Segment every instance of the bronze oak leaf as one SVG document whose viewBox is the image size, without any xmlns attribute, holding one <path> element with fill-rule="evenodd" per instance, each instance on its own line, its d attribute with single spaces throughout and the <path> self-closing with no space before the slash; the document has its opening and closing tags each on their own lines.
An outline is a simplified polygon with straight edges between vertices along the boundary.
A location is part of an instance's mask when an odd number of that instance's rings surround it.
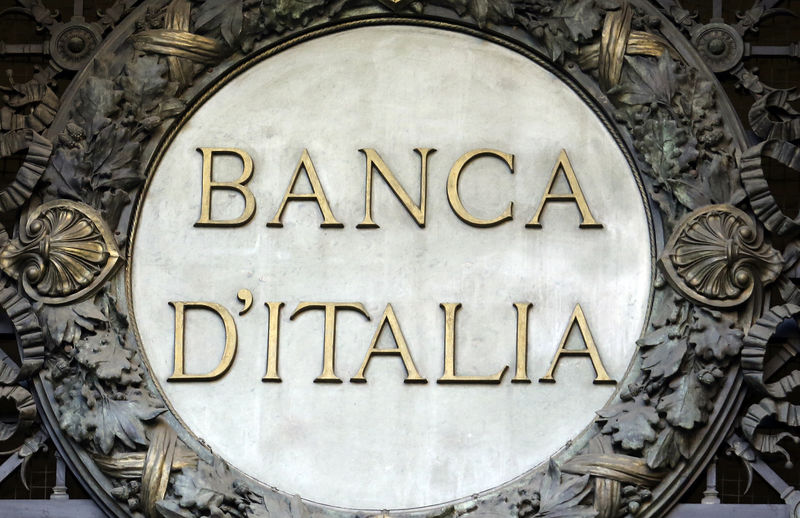
<svg viewBox="0 0 800 518">
<path fill-rule="evenodd" d="M 626 56 L 625 61 L 628 66 L 624 68 L 620 83 L 612 88 L 608 91 L 620 102 L 629 105 L 648 105 L 655 102 L 666 107 L 670 106 L 675 93 L 676 78 L 675 63 L 666 51 L 657 60 L 650 58 L 634 56 Z"/>
<path fill-rule="evenodd" d="M 598 411 L 599 421 L 605 423 L 601 433 L 611 434 L 613 441 L 629 451 L 640 451 L 646 443 L 654 442 L 657 436 L 655 428 L 659 421 L 659 415 L 655 408 L 651 405 L 645 395 L 638 395 L 633 399 L 619 403 Z"/>
<path fill-rule="evenodd" d="M 651 169 L 648 173 L 670 192 L 674 192 L 680 203 L 692 209 L 696 202 L 691 192 L 687 191 L 684 173 L 688 171 L 690 165 L 698 156 L 696 139 L 675 121 L 670 119 L 662 113 L 655 117 L 648 119 L 642 126 L 634 129 L 637 149 L 641 152 Z"/>
<path fill-rule="evenodd" d="M 692 368 L 683 376 L 673 379 L 669 386 L 673 391 L 661 397 L 657 406 L 658 412 L 665 412 L 667 422 L 673 426 L 692 431 L 698 424 L 704 424 L 708 417 L 708 413 L 712 403 L 710 389 L 701 381 L 700 373 Z"/>
<path fill-rule="evenodd" d="M 93 300 L 90 298 L 71 305 L 61 306 L 55 306 L 39 304 L 36 310 L 40 317 L 50 345 L 53 348 L 66 345 L 75 345 L 82 337 L 95 331 L 107 323 L 107 318 L 95 304 Z"/>
<path fill-rule="evenodd" d="M 708 310 L 703 308 L 695 308 L 695 321 L 689 336 L 689 341 L 694 348 L 697 355 L 707 361 L 715 360 L 720 361 L 737 356 L 741 350 L 743 342 L 744 333 L 735 327 L 733 322 L 724 318 L 720 312 Z"/>
<path fill-rule="evenodd" d="M 683 458 L 687 458 L 690 456 L 688 435 L 679 429 L 668 426 L 661 431 L 656 442 L 646 447 L 644 451 L 644 456 L 648 466 L 652 469 L 656 470 L 668 467 L 673 468 Z"/>
<path fill-rule="evenodd" d="M 642 349 L 642 370 L 649 372 L 652 379 L 668 378 L 678 372 L 687 350 L 687 342 L 681 336 L 679 328 L 676 324 L 659 328 L 640 339 L 636 342 Z"/>
<path fill-rule="evenodd" d="M 82 341 L 77 343 L 75 357 L 78 361 L 96 374 L 98 378 L 115 382 L 124 385 L 136 384 L 141 382 L 141 377 L 134 365 L 131 361 L 134 353 L 119 344 L 116 334 L 108 330 L 104 330 L 91 340 Z"/>
<path fill-rule="evenodd" d="M 196 9 L 196 28 L 200 31 L 213 27 L 218 27 L 223 39 L 229 47 L 234 48 L 243 28 L 243 4 L 242 0 L 204 0 Z"/>
<path fill-rule="evenodd" d="M 92 421 L 95 427 L 94 442 L 97 447 L 105 456 L 111 452 L 117 437 L 128 449 L 135 449 L 137 444 L 144 446 L 148 444 L 142 421 L 150 421 L 165 411 L 165 408 L 154 406 L 144 397 L 128 400 L 115 400 L 103 393 L 87 418 Z"/>
<path fill-rule="evenodd" d="M 144 55 L 138 59 L 125 65 L 124 73 L 120 80 L 120 84 L 124 89 L 124 98 L 130 104 L 130 109 L 140 121 L 158 108 L 161 103 L 163 95 L 168 85 L 167 75 L 168 71 L 167 64 L 154 55 Z"/>
<path fill-rule="evenodd" d="M 539 475 L 537 480 L 532 483 L 532 487 L 539 489 L 534 493 L 535 502 L 527 513 L 518 513 L 525 518 L 589 518 L 597 515 L 597 511 L 591 506 L 580 504 L 591 490 L 593 486 L 589 484 L 589 475 L 576 476 L 568 475 L 563 475 L 557 464 L 551 459 L 548 464 L 546 472 Z"/>
<path fill-rule="evenodd" d="M 181 508 L 195 511 L 203 515 L 209 513 L 213 516 L 221 516 L 239 518 L 245 518 L 250 504 L 261 500 L 257 496 L 250 492 L 243 483 L 237 479 L 223 461 L 216 459 L 213 465 L 203 462 L 198 463 L 197 468 L 184 468 L 174 479 L 173 490 L 179 498 L 179 504 Z M 228 514 L 221 514 L 223 505 L 226 509 Z"/>
</svg>

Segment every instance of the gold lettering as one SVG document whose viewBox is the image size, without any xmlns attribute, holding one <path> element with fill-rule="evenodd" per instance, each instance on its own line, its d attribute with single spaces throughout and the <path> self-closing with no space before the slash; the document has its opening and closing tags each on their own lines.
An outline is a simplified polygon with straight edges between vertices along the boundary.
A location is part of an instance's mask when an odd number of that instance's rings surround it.
<svg viewBox="0 0 800 518">
<path fill-rule="evenodd" d="M 209 227 L 213 226 L 230 227 L 244 225 L 253 217 L 256 207 L 256 201 L 251 191 L 244 186 L 251 178 L 254 170 L 252 158 L 248 153 L 240 149 L 232 148 L 196 148 L 203 155 L 202 176 L 201 215 L 194 227 Z M 235 219 L 221 220 L 213 220 L 211 214 L 212 189 L 237 191 L 244 199 L 244 208 L 241 215 Z M 231 182 L 217 182 L 212 180 L 212 166 L 214 154 L 219 155 L 234 155 L 239 157 L 243 164 L 243 171 L 238 180 Z"/>
<path fill-rule="evenodd" d="M 211 381 L 222 377 L 232 365 L 237 347 L 237 332 L 235 323 L 229 311 L 219 304 L 208 302 L 177 302 L 168 302 L 175 310 L 174 361 L 174 371 L 167 381 Z M 221 360 L 215 369 L 206 374 L 186 374 L 184 370 L 184 358 L 185 312 L 189 309 L 205 309 L 216 313 L 223 321 L 225 332 L 225 345 Z"/>
<path fill-rule="evenodd" d="M 283 227 L 281 219 L 286 206 L 290 201 L 312 201 L 316 203 L 323 217 L 323 221 L 320 226 L 323 228 L 341 228 L 344 226 L 336 220 L 332 212 L 316 171 L 307 149 L 304 149 L 281 204 L 273 220 L 267 223 L 267 227 Z M 311 186 L 312 193 L 304 194 L 294 192 L 301 171 L 305 171 L 308 180 Z"/>
<path fill-rule="evenodd" d="M 557 365 L 562 356 L 588 356 L 591 360 L 596 376 L 593 383 L 598 384 L 616 384 L 616 381 L 611 379 L 608 375 L 604 367 L 591 333 L 583 311 L 579 303 L 577 304 L 570 318 L 569 322 L 560 342 L 559 347 L 546 375 L 538 380 L 541 382 L 556 383 L 553 375 Z M 575 350 L 566 348 L 566 343 L 569 335 L 575 324 L 577 324 L 586 347 L 585 349 Z"/>
<path fill-rule="evenodd" d="M 372 219 L 372 207 L 373 173 L 376 169 L 406 210 L 422 229 L 425 225 L 427 182 L 427 170 L 428 156 L 437 150 L 429 148 L 417 148 L 413 150 L 420 155 L 421 164 L 420 177 L 420 205 L 415 205 L 406 191 L 399 182 L 380 156 L 374 149 L 367 148 L 358 150 L 366 156 L 365 208 L 365 213 L 363 221 L 355 226 L 358 228 L 380 228 Z"/>
<path fill-rule="evenodd" d="M 453 384 L 457 383 L 474 384 L 500 384 L 504 375 L 508 369 L 508 366 L 504 366 L 500 371 L 493 375 L 485 376 L 460 376 L 455 373 L 455 343 L 456 321 L 456 313 L 461 307 L 461 303 L 441 303 L 440 305 L 445 312 L 445 336 L 444 343 L 445 353 L 443 374 L 437 381 L 437 383 L 444 384 Z"/>
<path fill-rule="evenodd" d="M 292 320 L 301 313 L 308 310 L 321 309 L 325 311 L 324 324 L 323 361 L 323 368 L 321 374 L 313 381 L 319 383 L 341 383 L 342 381 L 335 373 L 335 332 L 336 314 L 338 310 L 350 310 L 359 312 L 370 321 L 370 316 L 361 303 L 301 302 L 297 307 L 289 319 Z"/>
<path fill-rule="evenodd" d="M 562 149 L 557 162 L 552 171 L 545 193 L 542 198 L 535 214 L 529 223 L 525 226 L 529 228 L 542 228 L 540 221 L 541 216 L 545 206 L 549 202 L 575 202 L 581 215 L 582 220 L 578 227 L 583 228 L 601 228 L 604 226 L 597 222 L 592 215 L 584 196 L 573 168 L 567 155 L 566 150 Z M 560 171 L 563 170 L 570 189 L 570 194 L 554 194 L 552 191 Z"/>
<path fill-rule="evenodd" d="M 512 383 L 529 383 L 532 381 L 528 378 L 527 369 L 528 326 L 528 313 L 533 304 L 529 303 L 514 303 L 517 313 L 516 370 Z"/>
<path fill-rule="evenodd" d="M 262 380 L 264 382 L 280 382 L 282 381 L 278 373 L 279 322 L 280 311 L 284 304 L 283 302 L 268 302 L 264 304 L 268 309 L 269 317 L 268 332 L 267 365 L 266 373 Z"/>
<path fill-rule="evenodd" d="M 426 379 L 421 377 L 417 371 L 395 313 L 391 304 L 387 304 L 386 308 L 371 342 L 370 346 L 359 371 L 350 381 L 354 383 L 366 383 L 365 372 L 368 365 L 373 355 L 395 355 L 400 356 L 407 374 L 404 383 L 427 383 Z M 387 324 L 396 344 L 396 348 L 386 349 L 377 348 L 377 342 L 384 327 Z"/>
<path fill-rule="evenodd" d="M 447 192 L 449 204 L 456 215 L 463 221 L 468 224 L 478 227 L 488 227 L 495 226 L 512 219 L 513 207 L 513 202 L 511 202 L 503 213 L 495 218 L 488 220 L 478 218 L 469 213 L 464 206 L 461 200 L 458 188 L 459 184 L 460 176 L 468 163 L 475 159 L 485 156 L 494 156 L 504 161 L 510 169 L 512 175 L 514 172 L 514 156 L 500 151 L 485 149 L 477 149 L 469 152 L 460 157 L 453 166 L 448 176 L 447 187 Z"/>
</svg>

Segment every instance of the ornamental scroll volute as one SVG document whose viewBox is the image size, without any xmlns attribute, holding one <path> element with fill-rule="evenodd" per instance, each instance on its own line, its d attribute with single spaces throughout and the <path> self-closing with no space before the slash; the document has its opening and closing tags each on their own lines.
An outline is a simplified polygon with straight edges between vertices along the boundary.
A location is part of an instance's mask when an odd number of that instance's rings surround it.
<svg viewBox="0 0 800 518">
<path fill-rule="evenodd" d="M 763 156 L 777 155 L 794 166 L 798 154 L 784 145 L 767 143 L 736 159 L 745 145 L 740 126 L 721 106 L 726 103 L 714 78 L 687 47 L 652 6 L 643 1 L 579 0 L 360 2 L 150 0 L 133 14 L 98 50 L 54 123 L 61 132 L 36 194 L 47 202 L 31 207 L 15 238 L 1 242 L 0 266 L 7 277 L 1 300 L 40 355 L 42 403 L 51 408 L 68 460 L 78 467 L 90 457 L 101 479 L 88 482 L 109 515 L 158 517 L 375 516 L 375 512 L 338 510 L 293 497 L 242 476 L 186 431 L 154 389 L 131 332 L 119 272 L 122 262 L 116 237 L 129 231 L 126 208 L 141 190 L 146 163 L 178 113 L 218 77 L 251 53 L 269 50 L 278 41 L 312 27 L 369 21 L 387 25 L 415 19 L 441 24 L 444 17 L 456 25 L 524 33 L 523 46 L 532 46 L 560 72 L 576 78 L 616 120 L 624 141 L 634 148 L 649 200 L 658 210 L 659 231 L 670 238 L 659 260 L 668 284 L 657 282 L 653 314 L 630 372 L 615 397 L 583 435 L 550 460 L 497 489 L 434 508 L 384 513 L 393 516 L 543 516 L 663 516 L 697 469 L 693 459 L 705 456 L 725 431 L 708 423 L 731 421 L 736 399 L 737 362 L 747 330 L 748 371 L 758 371 L 763 344 L 757 340 L 774 321 L 760 311 L 766 290 L 775 282 L 789 294 L 787 266 L 781 253 L 770 245 L 768 231 L 792 233 L 798 222 L 774 214 L 774 204 L 757 166 Z M 29 132 L 35 172 L 41 173 L 48 144 Z M 47 106 L 56 104 L 49 92 L 41 90 Z M 757 218 L 746 212 L 746 194 Z"/>
<path fill-rule="evenodd" d="M 688 214 L 678 225 L 667 245 L 660 261 L 661 265 L 674 287 L 687 298 L 701 304 L 719 308 L 729 308 L 741 305 L 754 297 L 763 297 L 763 288 L 776 280 L 783 269 L 783 260 L 780 253 L 764 241 L 763 231 L 758 228 L 752 217 L 731 205 L 716 205 L 703 208 Z"/>
<path fill-rule="evenodd" d="M 101 287 L 118 266 L 119 252 L 112 236 L 105 223 L 94 209 L 84 204 L 63 200 L 57 200 L 40 205 L 33 210 L 16 238 L 7 243 L 0 251 L 0 267 L 8 275 L 19 282 L 25 294 L 34 300 L 48 304 L 66 304 L 86 297 Z"/>
</svg>

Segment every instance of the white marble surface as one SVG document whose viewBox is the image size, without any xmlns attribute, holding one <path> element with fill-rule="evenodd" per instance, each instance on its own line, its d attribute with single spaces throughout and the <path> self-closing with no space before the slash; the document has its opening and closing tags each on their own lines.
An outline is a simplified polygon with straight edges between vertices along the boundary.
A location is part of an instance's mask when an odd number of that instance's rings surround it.
<svg viewBox="0 0 800 518">
<path fill-rule="evenodd" d="M 620 380 L 628 366 L 644 321 L 649 293 L 651 265 L 647 220 L 638 187 L 622 154 L 593 112 L 551 74 L 518 54 L 470 36 L 426 28 L 396 26 L 355 29 L 305 43 L 262 62 L 227 85 L 204 105 L 177 136 L 158 167 L 142 207 L 131 268 L 135 317 L 152 371 L 180 418 L 219 455 L 241 470 L 266 483 L 315 501 L 357 508 L 405 508 L 438 503 L 497 486 L 543 461 L 589 424 L 615 388 L 591 384 L 595 375 L 587 358 L 564 358 L 556 373 L 557 384 L 540 384 L 575 303 L 582 305 L 609 375 Z M 232 369 L 220 381 L 182 384 L 165 382 L 172 370 L 173 313 L 167 302 L 177 300 L 215 301 L 227 306 L 236 317 L 240 344 Z M 200 211 L 201 160 L 197 146 L 245 148 L 255 159 L 255 174 L 249 185 L 258 202 L 255 218 L 243 228 L 193 228 Z M 430 160 L 427 228 L 419 229 L 382 181 L 376 176 L 373 217 L 381 229 L 355 229 L 363 216 L 364 160 L 358 148 L 375 147 L 416 201 L 420 161 L 413 147 L 437 147 Z M 603 230 L 581 230 L 575 204 L 550 204 L 545 211 L 542 230 L 527 229 L 561 147 L 567 149 L 590 206 Z M 448 206 L 445 188 L 449 168 L 462 153 L 477 148 L 493 148 L 516 154 L 515 175 L 498 160 L 484 159 L 471 164 L 462 178 L 463 203 L 478 217 L 493 217 L 514 201 L 514 220 L 498 227 L 478 230 L 459 221 Z M 425 385 L 406 385 L 400 359 L 377 356 L 367 371 L 368 384 L 348 383 L 359 368 L 386 303 L 391 301 Z M 320 229 L 321 216 L 313 203 L 290 203 L 281 228 L 268 228 L 303 149 L 308 148 L 341 229 Z M 348 311 L 338 316 L 336 368 L 343 385 L 315 384 L 322 358 L 322 313 L 316 310 L 288 320 L 300 301 L 363 302 L 373 321 Z M 437 385 L 443 363 L 443 302 L 459 302 L 457 353 L 459 374 L 492 374 L 506 364 L 511 368 L 500 386 Z M 218 363 L 223 343 L 221 322 L 199 312 L 187 318 L 187 372 L 207 372 Z M 513 384 L 516 322 L 513 302 L 531 302 L 529 372 L 534 384 Z M 266 301 L 285 301 L 280 330 L 280 384 L 261 383 L 266 364 L 267 322 Z M 236 194 L 220 193 L 214 197 L 215 218 L 237 215 L 242 203 Z M 251 289 L 256 301 L 250 313 L 238 317 L 237 290 Z M 236 160 L 220 159 L 214 174 L 220 179 L 238 177 Z M 386 332 L 381 344 L 394 347 Z"/>
</svg>

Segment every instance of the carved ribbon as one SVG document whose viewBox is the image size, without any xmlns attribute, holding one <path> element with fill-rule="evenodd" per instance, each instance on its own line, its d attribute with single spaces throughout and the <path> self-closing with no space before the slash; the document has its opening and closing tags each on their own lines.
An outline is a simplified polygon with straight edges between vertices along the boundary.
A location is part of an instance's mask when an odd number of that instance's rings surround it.
<svg viewBox="0 0 800 518">
<path fill-rule="evenodd" d="M 0 153 L 0 159 L 27 147 L 27 155 L 13 182 L 0 192 L 0 213 L 4 213 L 21 207 L 30 197 L 36 184 L 43 174 L 48 164 L 53 148 L 52 143 L 31 129 L 25 129 L 6 134 L 2 137 L 15 137 L 11 140 L 21 139 L 21 142 L 14 142 L 12 152 L 7 154 Z M 0 143 L 0 151 L 8 151 L 3 144 L 7 142 L 5 138 Z"/>
<path fill-rule="evenodd" d="M 225 47 L 216 40 L 189 32 L 191 6 L 188 0 L 174 0 L 168 5 L 165 20 L 165 28 L 149 30 L 131 36 L 134 46 L 138 50 L 165 55 L 169 66 L 170 79 L 179 83 L 184 86 L 189 84 L 193 76 L 192 70 L 194 62 L 203 63 L 215 63 L 225 55 Z"/>
<path fill-rule="evenodd" d="M 175 455 L 177 436 L 174 430 L 165 423 L 161 422 L 155 428 L 145 460 L 142 475 L 142 487 L 141 492 L 143 505 L 146 515 L 153 518 L 157 517 L 156 503 L 164 498 L 169 481 L 169 476 Z"/>
<path fill-rule="evenodd" d="M 7 276 L 0 274 L 0 305 L 11 320 L 15 329 L 18 343 L 22 350 L 22 365 L 18 378 L 24 378 L 39 369 L 43 364 L 45 352 L 45 341 L 39 320 L 29 301 L 18 293 L 17 288 Z"/>
<path fill-rule="evenodd" d="M 9 399 L 13 401 L 18 413 L 17 419 L 15 423 L 0 422 L 0 442 L 25 433 L 35 421 L 37 414 L 36 404 L 30 392 L 23 387 L 17 384 L 20 370 L 4 352 L 0 351 L 0 399 Z M 8 452 L 0 452 L 1 455 Z"/>
<path fill-rule="evenodd" d="M 10 88 L 0 88 L 12 93 L 8 100 L 7 105 L 0 108 L 0 154 L 0 158 L 5 158 L 23 150 L 27 149 L 27 155 L 13 182 L 0 193 L 0 213 L 17 209 L 29 199 L 34 187 L 46 169 L 53 147 L 52 143 L 40 134 L 48 128 L 53 121 L 60 101 L 44 79 L 36 79 L 23 83 L 15 83 L 9 73 Z"/>
<path fill-rule="evenodd" d="M 800 427 L 800 405 L 794 405 L 787 401 L 788 396 L 800 386 L 800 371 L 795 370 L 772 382 L 766 382 L 767 378 L 788 364 L 800 351 L 800 333 L 797 327 L 800 305 L 786 304 L 769 309 L 752 327 L 744 339 L 741 362 L 745 381 L 759 392 L 768 396 L 748 408 L 741 422 L 742 431 L 757 450 L 768 453 L 782 453 L 789 459 L 788 452 L 778 444 L 780 440 L 792 434 L 785 432 L 766 432 L 758 429 L 768 417 L 791 427 Z M 767 360 L 768 350 L 771 354 Z"/>
<path fill-rule="evenodd" d="M 584 70 L 598 69 L 601 87 L 607 91 L 619 82 L 625 55 L 639 55 L 659 57 L 666 51 L 677 55 L 667 41 L 659 36 L 648 32 L 630 30 L 633 10 L 629 3 L 624 2 L 619 10 L 607 12 L 600 42 L 582 47 L 578 59 L 578 65 Z"/>
<path fill-rule="evenodd" d="M 104 456 L 95 456 L 94 460 L 103 472 L 115 478 L 130 479 L 141 479 L 142 485 L 141 489 L 142 505 L 146 515 L 150 518 L 154 518 L 162 516 L 156 511 L 156 504 L 165 498 L 167 488 L 171 471 L 196 466 L 198 461 L 196 455 L 178 440 L 175 430 L 165 422 L 160 421 L 153 429 L 150 439 L 149 449 L 146 453 L 140 452 L 124 453 L 108 457 Z"/>
<path fill-rule="evenodd" d="M 775 372 L 777 364 L 783 365 L 799 352 L 796 347 L 800 347 L 800 342 L 794 344 L 786 342 L 775 346 L 779 350 L 773 351 L 772 367 L 767 369 L 765 364 L 769 341 L 775 336 L 778 329 L 783 323 L 797 318 L 800 313 L 800 307 L 792 304 L 788 304 L 772 308 L 753 325 L 744 339 L 741 360 L 744 378 L 749 384 L 760 392 L 778 399 L 785 398 L 793 390 L 800 386 L 800 371 L 794 371 L 774 382 L 766 383 L 765 369 Z"/>
<path fill-rule="evenodd" d="M 750 125 L 756 135 L 765 140 L 771 139 L 789 141 L 800 139 L 800 113 L 793 109 L 790 103 L 800 97 L 797 93 L 784 90 L 775 90 L 759 98 L 752 106 L 748 115 Z M 776 109 L 782 113 L 778 116 L 772 111 Z"/>
<path fill-rule="evenodd" d="M 662 475 L 649 469 L 644 459 L 621 454 L 592 453 L 576 456 L 562 466 L 562 471 L 578 474 L 587 474 L 609 478 L 623 483 L 653 487 L 661 481 Z"/>
<path fill-rule="evenodd" d="M 764 157 L 772 158 L 796 171 L 800 171 L 800 149 L 787 141 L 769 140 L 749 148 L 743 155 L 741 159 L 741 178 L 752 208 L 758 218 L 764 225 L 768 229 L 779 235 L 793 235 L 800 231 L 800 217 L 790 218 L 782 212 L 771 192 L 764 173 L 762 162 Z"/>
<path fill-rule="evenodd" d="M 54 119 L 60 103 L 59 99 L 47 83 L 47 78 L 37 78 L 24 83 L 15 83 L 9 73 L 10 88 L 0 87 L 0 89 L 11 93 L 6 106 L 0 107 L 0 130 L 11 132 L 28 129 L 41 133 L 48 128 Z M 5 156 L 25 148 L 23 147 L 9 152 L 9 148 L 0 147 L 1 156 Z"/>
<path fill-rule="evenodd" d="M 649 487 L 654 487 L 661 481 L 662 475 L 650 469 L 644 459 L 620 454 L 613 453 L 613 447 L 607 443 L 607 438 L 596 436 L 590 442 L 589 449 L 590 453 L 575 456 L 560 467 L 563 472 L 581 475 L 588 474 L 594 476 L 594 508 L 598 513 L 596 518 L 616 518 L 621 502 L 621 494 L 622 484 Z"/>
</svg>

